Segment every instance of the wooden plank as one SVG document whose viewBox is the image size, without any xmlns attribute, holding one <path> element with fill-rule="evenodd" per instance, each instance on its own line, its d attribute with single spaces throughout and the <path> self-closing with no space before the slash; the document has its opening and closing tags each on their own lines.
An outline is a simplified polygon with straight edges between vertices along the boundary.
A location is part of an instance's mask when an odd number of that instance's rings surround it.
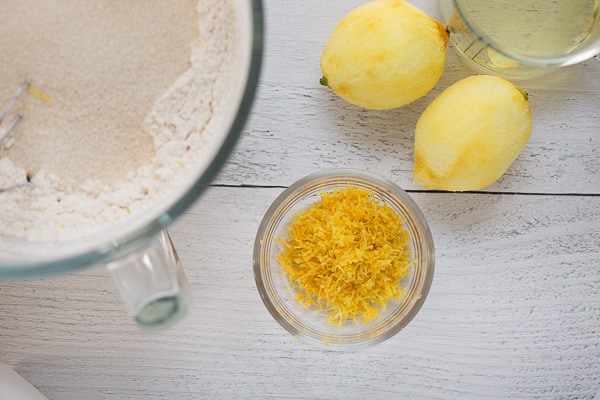
<svg viewBox="0 0 600 400">
<path fill-rule="evenodd" d="M 319 58 L 333 28 L 345 14 L 362 2 L 354 1 L 288 3 L 284 2 L 266 3 L 266 42 L 261 83 L 250 120 L 236 149 L 215 183 L 233 185 L 245 184 L 285 186 L 307 174 L 324 168 L 353 167 L 378 173 L 394 180 L 403 187 L 416 190 L 421 188 L 412 182 L 414 128 L 421 113 L 433 98 L 452 83 L 474 73 L 464 65 L 452 48 L 448 49 L 447 66 L 436 88 L 426 96 L 402 108 L 384 111 L 367 110 L 348 104 L 318 83 L 320 76 Z M 600 81 L 596 78 L 600 70 L 600 63 L 594 59 L 579 65 L 563 69 L 551 75 L 534 80 L 516 83 L 529 91 L 534 127 L 531 139 L 524 151 L 503 177 L 486 190 L 497 192 L 555 193 L 600 193 L 600 159 L 598 155 L 600 139 Z M 434 2 L 414 1 L 416 5 L 436 16 L 438 12 Z"/>
<path fill-rule="evenodd" d="M 252 269 L 252 249 L 256 230 L 264 212 L 282 189 L 213 188 L 170 229 L 194 293 L 193 311 L 184 322 L 165 334 L 141 335 L 127 316 L 104 269 L 98 266 L 72 275 L 42 280 L 2 283 L 0 287 L 0 357 L 53 399 L 142 398 L 146 399 L 245 398 L 437 398 L 592 398 L 600 382 L 600 345 L 597 334 L 600 329 L 600 231 L 600 197 L 475 194 L 419 193 L 413 195 L 429 220 L 436 244 L 436 270 L 432 290 L 422 310 L 406 329 L 387 342 L 357 353 L 324 352 L 298 341 L 282 329 L 268 313 L 256 290 Z"/>
</svg>

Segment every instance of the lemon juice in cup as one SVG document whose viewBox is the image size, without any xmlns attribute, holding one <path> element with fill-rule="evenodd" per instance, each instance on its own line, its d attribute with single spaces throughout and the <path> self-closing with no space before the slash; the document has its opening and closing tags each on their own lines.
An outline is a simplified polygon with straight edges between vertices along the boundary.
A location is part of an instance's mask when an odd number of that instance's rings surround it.
<svg viewBox="0 0 600 400">
<path fill-rule="evenodd" d="M 539 76 L 557 67 L 575 64 L 591 58 L 600 53 L 600 27 L 599 20 L 600 0 L 499 0 L 495 1 L 479 0 L 440 0 L 443 23 L 447 24 L 450 31 L 450 41 L 457 51 L 476 69 L 484 73 L 491 73 L 513 79 L 519 79 Z"/>
</svg>

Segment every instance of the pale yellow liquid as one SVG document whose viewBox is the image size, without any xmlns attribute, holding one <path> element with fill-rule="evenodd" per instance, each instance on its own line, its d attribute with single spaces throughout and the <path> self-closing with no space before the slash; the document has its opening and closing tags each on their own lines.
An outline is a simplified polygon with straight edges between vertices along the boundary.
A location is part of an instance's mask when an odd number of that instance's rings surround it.
<svg viewBox="0 0 600 400">
<path fill-rule="evenodd" d="M 587 41 L 599 35 L 598 13 L 600 0 L 456 0 L 456 6 L 459 11 L 455 10 L 449 22 L 456 47 L 468 58 L 485 68 L 493 69 L 518 67 L 520 57 L 545 59 L 565 56 L 587 45 Z"/>
</svg>

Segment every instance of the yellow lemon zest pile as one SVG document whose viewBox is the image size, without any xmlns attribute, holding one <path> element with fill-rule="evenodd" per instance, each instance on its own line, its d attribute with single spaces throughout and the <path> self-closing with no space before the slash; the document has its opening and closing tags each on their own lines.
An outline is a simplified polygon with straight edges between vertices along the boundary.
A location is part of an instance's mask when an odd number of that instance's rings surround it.
<svg viewBox="0 0 600 400">
<path fill-rule="evenodd" d="M 332 325 L 342 326 L 351 318 L 356 324 L 361 321 L 365 324 L 380 317 L 390 300 L 399 300 L 405 293 L 399 282 L 409 274 L 414 261 L 410 259 L 410 236 L 403 226 L 403 219 L 388 206 L 377 199 L 372 191 L 349 186 L 345 188 L 319 194 L 321 199 L 296 215 L 287 231 L 288 238 L 277 238 L 283 248 L 277 259 L 289 279 L 290 284 L 297 290 L 295 300 L 307 307 L 315 305 L 319 312 L 327 312 L 327 322 Z"/>
</svg>

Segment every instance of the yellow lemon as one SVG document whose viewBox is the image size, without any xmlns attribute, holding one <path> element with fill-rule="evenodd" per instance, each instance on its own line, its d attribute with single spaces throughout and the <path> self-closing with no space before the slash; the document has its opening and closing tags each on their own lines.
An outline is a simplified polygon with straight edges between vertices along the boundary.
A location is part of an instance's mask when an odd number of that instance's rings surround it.
<svg viewBox="0 0 600 400">
<path fill-rule="evenodd" d="M 466 78 L 450 86 L 431 102 L 422 114 L 416 125 L 414 153 L 415 158 L 414 173 L 414 181 L 424 187 L 452 191 L 477 190 L 490 185 L 503 175 L 520 153 L 528 141 L 532 130 L 532 117 L 526 94 L 505 79 L 486 75 L 479 75 Z"/>
<path fill-rule="evenodd" d="M 427 94 L 437 83 L 444 69 L 448 36 L 447 28 L 419 9 L 402 0 L 376 0 L 357 7 L 342 19 L 333 32 L 322 54 L 320 63 L 323 74 L 321 83 L 328 86 L 339 96 L 349 102 L 368 109 L 388 109 L 403 106 Z"/>
</svg>

